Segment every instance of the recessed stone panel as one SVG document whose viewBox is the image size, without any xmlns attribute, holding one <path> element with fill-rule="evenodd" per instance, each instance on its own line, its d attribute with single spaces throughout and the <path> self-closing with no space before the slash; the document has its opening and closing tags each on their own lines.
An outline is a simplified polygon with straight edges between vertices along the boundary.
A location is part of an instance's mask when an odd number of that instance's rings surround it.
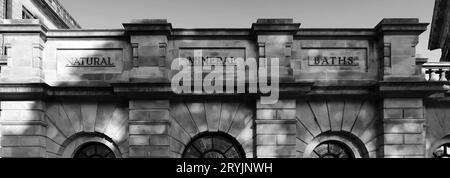
<svg viewBox="0 0 450 178">
<path fill-rule="evenodd" d="M 363 48 L 309 48 L 302 50 L 302 62 L 304 67 L 305 65 L 305 70 L 312 71 L 338 71 L 342 70 L 353 71 L 366 71 L 367 55 L 367 49 Z"/>
<path fill-rule="evenodd" d="M 123 56 L 123 49 L 57 49 L 57 70 L 58 74 L 62 75 L 83 74 L 119 74 L 123 72 L 124 63 Z"/>
<path fill-rule="evenodd" d="M 239 58 L 245 59 L 246 55 L 245 48 L 183 48 L 179 50 L 179 57 L 187 59 L 195 66 L 200 65 L 208 66 L 221 64 L 232 65 L 236 65 L 236 59 Z"/>
</svg>

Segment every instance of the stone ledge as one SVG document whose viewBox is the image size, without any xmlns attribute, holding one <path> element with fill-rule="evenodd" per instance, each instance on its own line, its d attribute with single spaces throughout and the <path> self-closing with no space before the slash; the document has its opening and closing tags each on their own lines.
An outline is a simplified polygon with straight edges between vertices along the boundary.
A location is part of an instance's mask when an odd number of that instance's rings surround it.
<svg viewBox="0 0 450 178">
<path fill-rule="evenodd" d="M 171 122 L 167 120 L 153 121 L 130 121 L 132 120 L 128 121 L 128 124 L 131 125 L 170 125 L 171 123 Z"/>
<path fill-rule="evenodd" d="M 253 23 L 252 28 L 251 28 L 254 33 L 258 35 L 269 35 L 278 34 L 291 35 L 295 35 L 299 29 L 301 24 L 299 23 L 295 23 L 294 24 L 293 19 L 258 19 L 256 23 Z"/>
<path fill-rule="evenodd" d="M 404 35 L 419 35 L 426 31 L 429 24 L 430 23 L 420 23 L 418 18 L 384 18 L 375 28 L 375 29 L 379 34 L 388 35 L 395 35 L 399 34 Z"/>
<path fill-rule="evenodd" d="M 297 124 L 298 121 L 295 119 L 292 119 L 288 120 L 257 120 L 255 121 L 257 125 L 258 124 Z"/>
<path fill-rule="evenodd" d="M 415 98 L 413 97 L 419 98 L 423 98 L 438 93 L 444 93 L 448 91 L 442 86 L 444 86 L 444 82 L 435 82 L 417 81 L 403 82 L 399 81 L 393 82 L 388 82 L 382 81 L 378 83 L 379 90 L 381 95 L 385 97 L 402 98 Z"/>
<path fill-rule="evenodd" d="M 0 125 L 3 126 L 41 126 L 46 127 L 49 125 L 44 121 L 39 121 L 35 120 L 31 121 L 8 121 L 2 120 L 1 122 L 0 120 Z"/>
</svg>

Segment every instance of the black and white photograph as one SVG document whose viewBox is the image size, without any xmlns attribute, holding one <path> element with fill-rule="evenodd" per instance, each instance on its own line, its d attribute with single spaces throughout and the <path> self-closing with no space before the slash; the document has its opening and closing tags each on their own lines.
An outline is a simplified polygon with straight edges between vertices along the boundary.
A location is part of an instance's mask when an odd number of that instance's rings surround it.
<svg viewBox="0 0 450 178">
<path fill-rule="evenodd" d="M 141 164 L 152 164 L 155 172 L 160 168 L 174 176 L 251 175 L 271 176 L 306 160 L 319 164 L 327 158 L 393 160 L 437 160 L 450 157 L 450 0 L 0 0 L 0 159 L 5 160 L 64 160 L 96 165 L 101 163 L 81 160 L 123 160 L 114 163 L 123 165 L 137 161 Z"/>
</svg>

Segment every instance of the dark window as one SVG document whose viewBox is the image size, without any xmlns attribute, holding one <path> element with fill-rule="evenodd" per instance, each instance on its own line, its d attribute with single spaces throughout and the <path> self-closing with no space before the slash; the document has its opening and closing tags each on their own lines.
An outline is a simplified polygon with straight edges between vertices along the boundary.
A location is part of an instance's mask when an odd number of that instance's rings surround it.
<svg viewBox="0 0 450 178">
<path fill-rule="evenodd" d="M 313 159 L 314 158 L 354 158 L 354 154 L 352 152 L 348 147 L 348 146 L 343 143 L 336 141 L 330 141 L 322 143 L 314 149 Z"/>
<path fill-rule="evenodd" d="M 93 142 L 95 143 L 88 143 L 84 145 L 79 149 L 78 150 L 75 155 L 74 158 L 115 158 L 115 156 L 112 150 L 103 144 Z"/>
<path fill-rule="evenodd" d="M 201 136 L 195 139 L 188 144 L 183 155 L 183 158 L 244 158 L 243 150 L 239 144 L 234 139 L 224 135 L 220 134 L 215 134 L 211 133 L 206 135 Z"/>
<path fill-rule="evenodd" d="M 450 144 L 446 144 L 442 146 L 441 146 L 433 152 L 433 157 L 436 158 L 450 158 Z"/>
<path fill-rule="evenodd" d="M 22 15 L 22 19 L 35 19 L 35 16 L 28 10 L 24 7 L 23 6 Z"/>
</svg>

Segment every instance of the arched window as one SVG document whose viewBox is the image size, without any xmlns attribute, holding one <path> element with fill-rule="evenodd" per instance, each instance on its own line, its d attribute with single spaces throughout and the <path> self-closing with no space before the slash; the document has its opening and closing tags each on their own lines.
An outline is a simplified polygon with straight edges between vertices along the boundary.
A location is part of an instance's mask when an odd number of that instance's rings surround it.
<svg viewBox="0 0 450 178">
<path fill-rule="evenodd" d="M 352 133 L 342 131 L 338 132 L 329 132 L 323 133 L 318 136 L 311 141 L 306 148 L 302 158 L 368 158 L 369 155 L 364 143 L 357 137 L 352 134 Z"/>
<path fill-rule="evenodd" d="M 443 145 L 436 149 L 433 153 L 433 157 L 436 158 L 450 158 L 450 144 L 447 144 Z"/>
<path fill-rule="evenodd" d="M 74 158 L 115 158 L 114 152 L 109 148 L 105 145 L 101 143 L 95 142 L 90 142 L 92 143 L 88 143 L 80 147 L 76 152 L 74 156 Z"/>
<path fill-rule="evenodd" d="M 218 133 L 208 133 L 199 136 L 191 141 L 187 146 L 183 154 L 183 158 L 245 158 L 244 153 L 242 148 L 238 142 L 233 138 L 227 135 Z"/>
<path fill-rule="evenodd" d="M 311 158 L 354 158 L 354 154 L 353 153 L 349 147 L 343 143 L 336 141 L 329 141 L 322 143 L 314 149 L 314 153 Z"/>
</svg>

